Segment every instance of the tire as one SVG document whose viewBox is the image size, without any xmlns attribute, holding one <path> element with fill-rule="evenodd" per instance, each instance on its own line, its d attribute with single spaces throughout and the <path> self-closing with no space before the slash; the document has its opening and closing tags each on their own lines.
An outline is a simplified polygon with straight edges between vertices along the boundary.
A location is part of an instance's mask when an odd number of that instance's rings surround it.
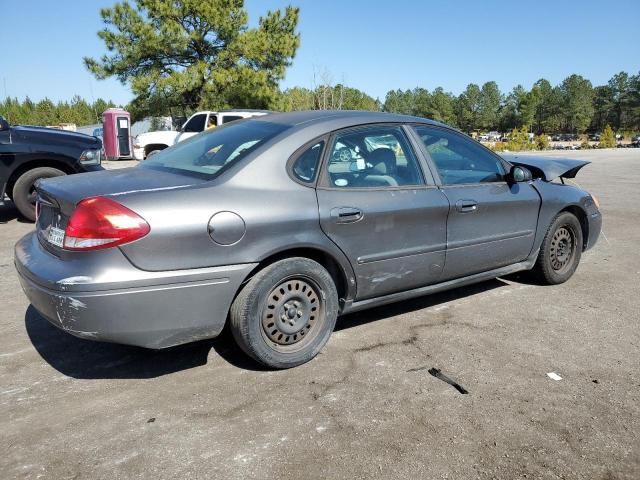
<svg viewBox="0 0 640 480">
<path fill-rule="evenodd" d="M 151 149 L 145 156 L 145 160 L 161 151 L 161 149 Z"/>
<path fill-rule="evenodd" d="M 257 361 L 271 368 L 282 369 L 298 366 L 314 358 L 326 344 L 335 326 L 338 313 L 338 295 L 333 279 L 324 267 L 312 260 L 300 257 L 294 257 L 275 262 L 257 273 L 244 287 L 233 302 L 230 312 L 230 325 L 235 341 L 244 352 Z"/>
<path fill-rule="evenodd" d="M 161 151 L 169 147 L 162 145 L 152 146 L 148 151 L 144 152 L 144 156 L 143 160 L 145 160 L 151 156 L 156 154 Z"/>
<path fill-rule="evenodd" d="M 27 171 L 18 178 L 13 187 L 12 194 L 12 198 L 15 205 L 22 216 L 31 221 L 35 221 L 36 217 L 35 208 L 35 194 L 34 185 L 37 180 L 65 175 L 65 172 L 55 168 L 47 167 L 39 167 Z"/>
<path fill-rule="evenodd" d="M 576 216 L 568 212 L 561 212 L 552 222 L 545 236 L 535 265 L 531 271 L 542 284 L 554 285 L 564 283 L 573 275 L 580 261 L 583 245 L 583 234 L 581 225 Z"/>
</svg>

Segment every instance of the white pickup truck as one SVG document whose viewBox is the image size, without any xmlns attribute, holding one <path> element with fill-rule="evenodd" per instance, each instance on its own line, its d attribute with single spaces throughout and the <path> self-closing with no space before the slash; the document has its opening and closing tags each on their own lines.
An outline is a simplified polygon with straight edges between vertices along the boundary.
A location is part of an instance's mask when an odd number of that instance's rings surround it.
<svg viewBox="0 0 640 480">
<path fill-rule="evenodd" d="M 141 134 L 135 137 L 133 141 L 133 154 L 135 159 L 140 161 L 145 159 L 151 152 L 162 150 L 179 142 L 195 135 L 207 129 L 210 124 L 218 126 L 234 121 L 255 116 L 265 115 L 272 112 L 265 110 L 238 110 L 208 111 L 202 111 L 194 113 L 182 126 L 178 131 L 154 131 Z"/>
</svg>

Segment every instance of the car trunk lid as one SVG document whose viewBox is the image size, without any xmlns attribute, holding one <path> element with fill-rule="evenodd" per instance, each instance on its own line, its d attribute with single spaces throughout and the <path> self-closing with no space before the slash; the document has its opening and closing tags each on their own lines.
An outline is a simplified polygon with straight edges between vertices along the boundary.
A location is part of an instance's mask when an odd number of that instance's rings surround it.
<svg viewBox="0 0 640 480">
<path fill-rule="evenodd" d="M 126 168 L 127 169 L 109 170 L 75 175 L 67 177 L 56 177 L 37 182 L 36 187 L 38 194 L 38 217 L 36 225 L 37 235 L 44 247 L 53 253 L 57 253 L 62 247 L 61 241 L 69 219 L 78 203 L 85 198 L 99 196 L 107 196 L 118 202 L 118 197 L 151 191 L 171 190 L 190 187 L 205 180 L 172 173 L 148 169 Z"/>
<path fill-rule="evenodd" d="M 503 155 L 504 158 L 512 164 L 526 167 L 531 170 L 534 178 L 540 178 L 546 181 L 551 181 L 557 178 L 574 178 L 580 169 L 592 162 L 582 160 L 552 157 L 548 157 L 529 155 Z"/>
</svg>

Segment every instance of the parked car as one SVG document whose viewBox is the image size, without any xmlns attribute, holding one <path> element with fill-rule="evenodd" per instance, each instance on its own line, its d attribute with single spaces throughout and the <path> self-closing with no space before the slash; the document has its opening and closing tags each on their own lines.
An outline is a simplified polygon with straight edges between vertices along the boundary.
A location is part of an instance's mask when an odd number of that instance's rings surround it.
<svg viewBox="0 0 640 480">
<path fill-rule="evenodd" d="M 314 111 L 270 115 L 207 131 L 157 154 L 135 168 L 96 173 L 71 179 L 49 179 L 38 184 L 40 214 L 36 231 L 25 235 L 15 246 L 15 263 L 23 289 L 36 310 L 56 326 L 83 338 L 158 348 L 214 337 L 221 332 L 228 317 L 236 341 L 249 356 L 275 369 L 296 366 L 313 358 L 327 342 L 339 315 L 530 269 L 545 284 L 566 282 L 576 270 L 583 251 L 595 245 L 602 219 L 595 198 L 575 185 L 553 180 L 573 177 L 589 162 L 529 156 L 502 158 L 465 135 L 442 124 L 420 118 L 386 113 Z M 350 163 L 333 150 L 350 149 Z M 386 145 L 369 149 L 383 138 Z"/>
<path fill-rule="evenodd" d="M 36 218 L 35 202 L 36 198 L 35 184 L 38 180 L 55 176 L 101 170 L 102 144 L 100 140 L 92 136 L 63 130 L 28 126 L 11 126 L 4 118 L 0 116 L 0 205 L 4 202 L 5 194 L 12 200 L 21 215 L 32 221 Z"/>
<path fill-rule="evenodd" d="M 133 154 L 135 159 L 140 161 L 146 159 L 150 154 L 155 153 L 204 131 L 212 125 L 219 126 L 234 121 L 255 116 L 261 116 L 272 112 L 265 110 L 243 110 L 235 109 L 233 110 L 225 110 L 217 112 L 211 111 L 203 111 L 193 114 L 177 131 L 171 130 L 146 132 L 135 137 L 133 141 Z"/>
<path fill-rule="evenodd" d="M 496 131 L 491 131 L 487 133 L 488 139 L 489 141 L 494 142 L 499 141 L 502 136 L 501 133 L 500 133 Z"/>
<path fill-rule="evenodd" d="M 93 130 L 92 135 L 93 136 L 99 138 L 103 143 L 103 127 L 98 127 Z"/>
</svg>

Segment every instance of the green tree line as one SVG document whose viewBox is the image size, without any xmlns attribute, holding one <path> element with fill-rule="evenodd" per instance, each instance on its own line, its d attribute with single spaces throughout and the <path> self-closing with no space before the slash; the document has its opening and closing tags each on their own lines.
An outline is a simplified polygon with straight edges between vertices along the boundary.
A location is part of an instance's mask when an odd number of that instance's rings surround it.
<svg viewBox="0 0 640 480">
<path fill-rule="evenodd" d="M 636 75 L 621 72 L 614 75 L 606 85 L 593 87 L 590 81 L 579 75 L 573 74 L 554 87 L 547 79 L 539 79 L 529 91 L 519 84 L 507 93 L 502 93 L 494 80 L 481 85 L 471 84 L 458 96 L 437 88 L 432 92 L 420 87 L 410 90 L 392 90 L 387 93 L 383 107 L 385 111 L 415 115 L 434 119 L 457 127 L 464 131 L 485 130 L 511 131 L 515 128 L 522 128 L 539 134 L 556 132 L 581 133 L 588 131 L 601 131 L 609 124 L 616 131 L 640 131 L 640 73 Z"/>
<path fill-rule="evenodd" d="M 478 130 L 510 131 L 518 127 L 539 134 L 557 132 L 582 133 L 586 131 L 603 131 L 608 124 L 616 131 L 640 131 L 640 76 L 621 72 L 614 75 L 606 85 L 593 87 L 590 81 L 578 75 L 570 75 L 559 85 L 553 86 L 545 79 L 538 80 L 529 91 L 519 84 L 506 94 L 500 91 L 495 81 L 487 82 L 483 85 L 469 84 L 463 92 L 457 96 L 439 87 L 432 91 L 419 87 L 409 90 L 390 90 L 383 103 L 360 90 L 343 85 L 321 85 L 315 88 L 295 87 L 276 92 L 270 101 L 259 106 L 279 111 L 330 109 L 384 111 L 414 115 L 429 118 L 446 123 L 467 132 Z M 78 126 L 100 122 L 102 111 L 115 106 L 113 102 L 99 99 L 91 103 L 76 95 L 69 101 L 53 102 L 47 98 L 36 102 L 27 97 L 23 100 L 8 98 L 0 102 L 0 113 L 15 124 L 52 125 L 63 123 L 74 123 Z M 139 102 L 135 101 L 124 107 L 133 111 L 135 120 L 145 114 L 166 115 L 171 113 L 163 108 L 137 110 Z M 225 108 L 214 101 L 206 109 Z M 248 106 L 238 98 L 237 109 Z"/>
<path fill-rule="evenodd" d="M 9 120 L 12 124 L 31 125 L 56 125 L 64 123 L 70 123 L 78 126 L 102 123 L 102 112 L 109 108 L 117 106 L 111 101 L 107 101 L 100 98 L 93 102 L 89 102 L 77 95 L 69 101 L 62 101 L 55 103 L 47 98 L 34 102 L 28 97 L 23 100 L 9 97 L 0 101 L 0 114 Z"/>
</svg>

